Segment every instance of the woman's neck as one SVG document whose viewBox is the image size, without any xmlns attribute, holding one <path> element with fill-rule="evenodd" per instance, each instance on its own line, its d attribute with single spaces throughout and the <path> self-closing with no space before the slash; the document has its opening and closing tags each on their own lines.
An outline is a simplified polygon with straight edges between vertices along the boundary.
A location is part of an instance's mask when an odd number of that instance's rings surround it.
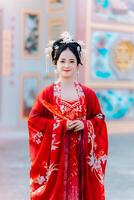
<svg viewBox="0 0 134 200">
<path fill-rule="evenodd" d="M 58 81 L 62 83 L 61 84 L 70 86 L 74 85 L 75 84 L 73 83 L 77 81 L 74 79 L 69 79 L 59 78 Z"/>
</svg>

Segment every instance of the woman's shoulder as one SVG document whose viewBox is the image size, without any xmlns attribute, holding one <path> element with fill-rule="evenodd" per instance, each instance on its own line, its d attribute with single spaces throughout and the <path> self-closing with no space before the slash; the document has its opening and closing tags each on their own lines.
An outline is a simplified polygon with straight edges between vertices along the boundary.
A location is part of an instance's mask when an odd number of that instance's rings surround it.
<svg viewBox="0 0 134 200">
<path fill-rule="evenodd" d="M 86 93 L 91 95 L 95 95 L 96 97 L 96 93 L 93 88 L 90 87 L 86 85 L 80 83 L 81 86 L 85 94 Z"/>
<path fill-rule="evenodd" d="M 38 96 L 41 96 L 43 98 L 47 98 L 48 96 L 48 99 L 51 95 L 52 97 L 53 91 L 52 93 L 53 89 L 53 85 L 55 84 L 51 84 L 45 87 L 39 92 Z"/>
<path fill-rule="evenodd" d="M 44 87 L 42 91 L 44 92 L 48 92 L 52 90 L 53 90 L 53 85 L 55 84 L 51 84 L 49 85 L 45 87 Z"/>
</svg>

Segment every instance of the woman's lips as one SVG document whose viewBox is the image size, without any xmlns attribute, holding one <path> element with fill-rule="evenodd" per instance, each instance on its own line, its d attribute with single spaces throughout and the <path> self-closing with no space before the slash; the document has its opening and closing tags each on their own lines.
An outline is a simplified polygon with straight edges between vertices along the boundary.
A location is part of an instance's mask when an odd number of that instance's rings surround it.
<svg viewBox="0 0 134 200">
<path fill-rule="evenodd" d="M 68 69 L 64 69 L 62 70 L 66 72 L 70 71 L 72 71 Z"/>
</svg>

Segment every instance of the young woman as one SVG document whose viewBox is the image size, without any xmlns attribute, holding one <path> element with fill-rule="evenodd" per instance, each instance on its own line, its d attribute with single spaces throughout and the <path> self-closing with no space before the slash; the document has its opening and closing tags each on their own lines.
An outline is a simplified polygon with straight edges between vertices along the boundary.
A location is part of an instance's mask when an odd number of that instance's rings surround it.
<svg viewBox="0 0 134 200">
<path fill-rule="evenodd" d="M 72 39 L 70 35 L 66 33 L 61 36 L 63 37 L 56 41 L 52 44 L 51 55 L 52 60 L 55 65 L 59 78 L 55 83 L 45 88 L 38 96 L 30 113 L 28 121 L 29 135 L 30 157 L 31 162 L 30 175 L 31 200 L 105 200 L 104 187 L 104 179 L 107 156 L 108 143 L 106 126 L 102 112 L 97 98 L 95 92 L 91 89 L 76 81 L 76 75 L 80 65 L 82 64 L 81 57 L 82 48 L 80 44 Z"/>
</svg>

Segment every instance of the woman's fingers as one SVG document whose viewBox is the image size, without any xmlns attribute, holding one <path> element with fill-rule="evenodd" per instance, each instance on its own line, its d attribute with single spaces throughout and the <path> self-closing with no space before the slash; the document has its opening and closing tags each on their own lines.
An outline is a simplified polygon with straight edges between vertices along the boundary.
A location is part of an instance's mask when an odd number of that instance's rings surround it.
<svg viewBox="0 0 134 200">
<path fill-rule="evenodd" d="M 70 120 L 68 120 L 67 123 L 67 130 L 70 130 L 74 128 L 75 126 L 75 122 Z"/>
<path fill-rule="evenodd" d="M 71 120 L 73 121 L 69 120 L 67 122 L 67 130 L 71 130 L 74 129 L 76 131 L 84 129 L 84 125 L 82 121 L 80 120 Z"/>
<path fill-rule="evenodd" d="M 74 121 L 68 120 L 67 123 L 67 128 L 70 129 L 74 128 L 76 125 L 75 126 L 76 122 Z"/>
<path fill-rule="evenodd" d="M 81 120 L 75 127 L 74 130 L 77 131 L 85 129 L 84 128 L 84 124 Z"/>
<path fill-rule="evenodd" d="M 70 130 L 76 127 L 76 125 L 74 124 L 69 124 L 68 127 Z"/>
</svg>

